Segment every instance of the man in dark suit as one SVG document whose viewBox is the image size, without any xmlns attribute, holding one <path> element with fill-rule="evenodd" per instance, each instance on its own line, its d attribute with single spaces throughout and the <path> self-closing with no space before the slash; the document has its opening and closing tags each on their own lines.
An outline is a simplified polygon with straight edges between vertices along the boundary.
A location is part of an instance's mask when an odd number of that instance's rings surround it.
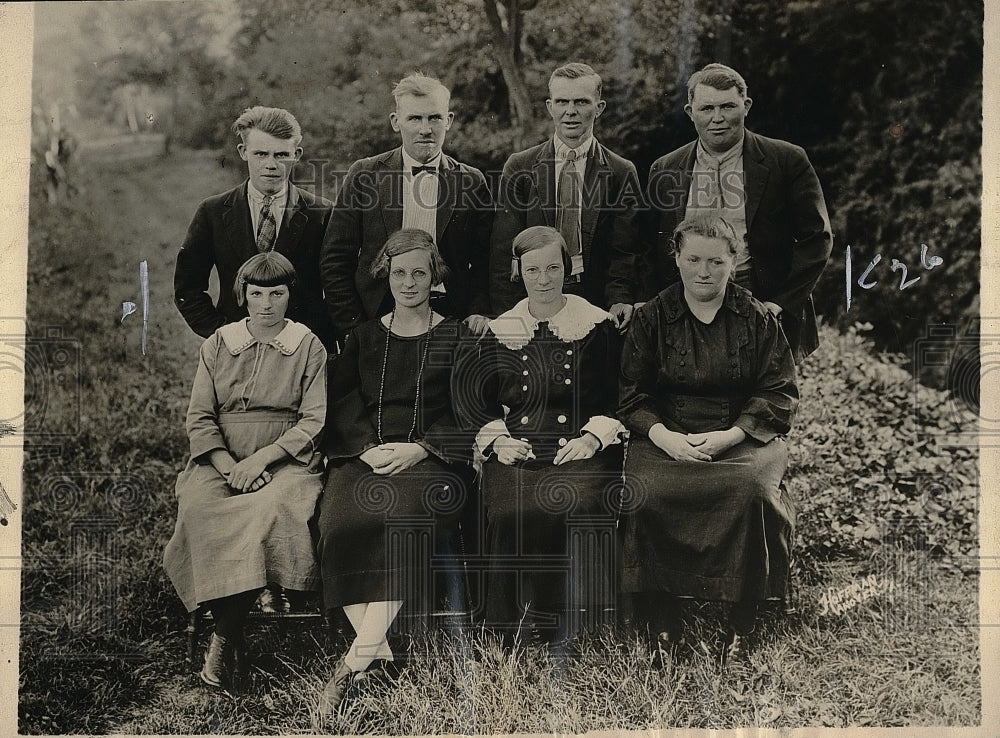
<svg viewBox="0 0 1000 738">
<path fill-rule="evenodd" d="M 513 277 L 511 245 L 515 236 L 529 226 L 546 225 L 560 229 L 574 258 L 571 273 L 565 276 L 564 292 L 576 294 L 612 313 L 623 331 L 630 321 L 636 296 L 634 283 L 635 219 L 641 195 L 635 166 L 597 141 L 593 133 L 594 124 L 607 105 L 601 97 L 602 79 L 589 65 L 574 62 L 557 68 L 550 77 L 546 106 L 554 124 L 554 136 L 543 143 L 510 156 L 504 167 L 498 197 L 498 207 L 491 240 L 491 295 L 493 312 L 504 312 L 525 296 L 522 285 Z"/>
<path fill-rule="evenodd" d="M 289 182 L 289 175 L 301 155 L 301 129 L 295 118 L 286 110 L 255 106 L 242 113 L 232 126 L 240 141 L 236 149 L 247 165 L 249 179 L 236 188 L 209 198 L 199 205 L 176 260 L 174 279 L 175 303 L 193 332 L 208 338 L 219 326 L 246 317 L 246 308 L 237 304 L 233 290 L 236 272 L 245 261 L 259 252 L 274 250 L 286 256 L 296 269 L 298 281 L 293 290 L 288 317 L 309 327 L 331 350 L 335 337 L 325 306 L 318 271 L 319 251 L 333 204 Z M 211 269 L 216 268 L 220 288 L 218 302 L 214 304 L 208 290 Z"/>
<path fill-rule="evenodd" d="M 647 186 L 651 217 L 645 238 L 650 247 L 645 262 L 645 297 L 650 297 L 679 278 L 670 246 L 675 227 L 685 218 L 707 210 L 718 212 L 731 223 L 749 248 L 736 268 L 735 279 L 778 316 L 797 362 L 818 347 L 817 322 L 811 294 L 831 254 L 832 236 L 826 205 L 818 178 L 803 148 L 745 130 L 745 118 L 752 105 L 744 79 L 734 70 L 721 64 L 710 64 L 690 77 L 686 110 L 697 131 L 698 139 L 654 161 Z"/>
<path fill-rule="evenodd" d="M 394 89 L 395 109 L 389 116 L 392 129 L 400 134 L 401 147 L 353 162 L 340 189 L 323 244 L 320 267 L 329 315 L 341 339 L 360 322 L 383 314 L 392 308 L 392 298 L 385 280 L 370 276 L 371 263 L 392 232 L 404 228 L 420 228 L 431 234 L 451 273 L 432 294 L 431 307 L 441 314 L 462 319 L 476 332 L 485 332 L 488 309 L 488 248 L 494 205 L 482 172 L 441 152 L 445 137 L 455 117 L 449 109 L 450 92 L 439 80 L 416 73 L 403 78 Z"/>
</svg>

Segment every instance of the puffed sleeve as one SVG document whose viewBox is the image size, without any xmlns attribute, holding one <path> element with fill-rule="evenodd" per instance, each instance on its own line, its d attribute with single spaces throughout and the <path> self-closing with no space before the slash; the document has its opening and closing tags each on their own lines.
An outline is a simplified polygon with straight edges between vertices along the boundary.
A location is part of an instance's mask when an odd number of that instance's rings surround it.
<svg viewBox="0 0 1000 738">
<path fill-rule="evenodd" d="M 621 363 L 618 416 L 629 431 L 647 437 L 650 429 L 660 422 L 670 431 L 687 432 L 674 421 L 660 417 L 655 399 L 659 390 L 657 386 L 659 353 L 656 348 L 660 344 L 658 312 L 660 301 L 658 297 L 645 304 L 636 311 L 627 333 Z"/>
<path fill-rule="evenodd" d="M 447 385 L 440 390 L 449 394 L 442 403 L 433 402 L 429 397 L 425 399 L 425 406 L 438 405 L 439 411 L 420 437 L 413 440 L 429 452 L 447 462 L 468 463 L 471 459 L 472 436 L 468 419 L 469 403 L 477 402 L 470 383 L 477 381 L 469 373 L 470 369 L 475 372 L 478 343 L 477 337 L 472 335 L 462 323 L 457 322 L 452 326 L 441 326 L 433 333 L 431 352 L 441 351 L 441 347 L 446 341 L 451 355 L 451 362 Z M 460 411 L 464 416 L 463 420 L 459 415 Z"/>
<path fill-rule="evenodd" d="M 315 335 L 309 333 L 298 350 L 308 352 L 301 383 L 301 397 L 298 409 L 298 422 L 275 441 L 290 457 L 303 464 L 308 464 L 319 445 L 325 422 L 327 403 L 327 380 L 326 373 L 327 353 L 321 342 Z"/>
<path fill-rule="evenodd" d="M 594 332 L 588 347 L 588 361 L 593 362 L 597 375 L 593 377 L 595 385 L 600 386 L 598 406 L 580 430 L 580 435 L 588 431 L 598 438 L 602 449 L 620 442 L 625 429 L 616 416 L 621 343 L 618 332 L 610 320 L 605 320 L 595 326 Z"/>
<path fill-rule="evenodd" d="M 497 365 L 498 342 L 491 330 L 479 340 L 471 336 L 460 344 L 460 352 L 455 368 L 452 397 L 457 421 L 460 428 L 469 433 L 472 445 L 481 453 L 499 436 L 510 435 L 504 420 L 505 413 L 499 398 L 499 375 Z"/>
<path fill-rule="evenodd" d="M 359 365 L 360 349 L 358 330 L 354 330 L 350 334 L 340 355 L 333 357 L 328 366 L 329 390 L 326 430 L 323 447 L 324 452 L 331 458 L 345 458 L 358 456 L 378 444 L 376 430 L 370 419 L 360 392 L 361 380 Z"/>
<path fill-rule="evenodd" d="M 756 347 L 756 388 L 745 404 L 734 425 L 743 429 L 746 434 L 763 443 L 788 432 L 798 404 L 798 392 L 795 380 L 795 367 L 790 348 L 776 317 L 766 310 L 757 316 L 758 324 Z"/>
<path fill-rule="evenodd" d="M 216 449 L 227 449 L 225 442 L 217 422 L 220 403 L 217 396 L 214 383 L 216 362 L 221 343 L 220 333 L 215 333 L 203 342 L 199 354 L 199 359 L 186 418 L 186 426 L 192 459 L 198 460 L 203 456 Z"/>
</svg>

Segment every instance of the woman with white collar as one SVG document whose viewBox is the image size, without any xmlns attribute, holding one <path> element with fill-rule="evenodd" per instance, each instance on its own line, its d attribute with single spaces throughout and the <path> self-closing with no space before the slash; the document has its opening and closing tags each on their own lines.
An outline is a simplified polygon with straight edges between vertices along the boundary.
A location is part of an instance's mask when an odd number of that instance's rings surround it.
<svg viewBox="0 0 1000 738">
<path fill-rule="evenodd" d="M 283 255 L 273 252 L 255 255 L 241 266 L 234 281 L 237 303 L 248 307 L 249 318 L 221 327 L 202 345 L 186 421 L 192 456 L 177 480 L 178 516 L 175 531 L 164 552 L 164 567 L 188 612 L 202 605 L 212 611 L 215 627 L 200 676 L 209 686 L 228 687 L 234 660 L 243 650 L 243 621 L 261 589 L 270 583 L 297 590 L 316 590 L 321 582 L 308 524 L 322 489 L 322 468 L 318 446 L 326 411 L 326 352 L 320 340 L 303 325 L 284 318 L 296 281 L 295 269 Z"/>
<path fill-rule="evenodd" d="M 614 499 L 620 485 L 622 460 L 618 438 L 624 427 L 614 418 L 617 393 L 619 338 L 612 316 L 578 296 L 562 294 L 565 275 L 569 273 L 569 257 L 565 242 L 557 229 L 536 225 L 520 233 L 512 243 L 515 271 L 525 286 L 528 297 L 492 321 L 476 370 L 460 377 L 456 407 L 464 422 L 480 428 L 475 443 L 483 457 L 483 495 L 487 518 L 486 547 L 493 563 L 487 578 L 487 623 L 507 636 L 522 637 L 529 626 L 548 640 L 561 641 L 608 621 L 613 603 Z"/>
</svg>

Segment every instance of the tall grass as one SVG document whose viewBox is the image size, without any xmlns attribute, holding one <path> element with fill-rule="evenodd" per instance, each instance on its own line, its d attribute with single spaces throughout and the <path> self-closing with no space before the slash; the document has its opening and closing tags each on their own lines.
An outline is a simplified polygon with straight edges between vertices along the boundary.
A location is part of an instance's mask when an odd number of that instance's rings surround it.
<svg viewBox="0 0 1000 738">
<path fill-rule="evenodd" d="M 79 432 L 28 439 L 24 483 L 22 605 L 18 730 L 22 733 L 287 733 L 313 730 L 317 695 L 346 644 L 343 634 L 331 636 L 319 621 L 252 622 L 249 638 L 257 660 L 246 685 L 231 695 L 205 689 L 185 660 L 185 613 L 161 569 L 161 555 L 174 523 L 173 483 L 188 454 L 183 421 L 198 344 L 171 305 L 171 274 L 176 249 L 198 200 L 233 183 L 233 174 L 217 168 L 211 155 L 187 153 L 170 160 L 90 169 L 94 183 L 68 204 L 54 207 L 32 197 L 29 260 L 29 330 L 57 326 L 80 346 L 82 417 L 45 417 L 48 431 L 77 427 Z M 796 616 L 764 618 L 750 660 L 720 668 L 717 650 L 719 607 L 691 605 L 687 644 L 677 660 L 655 671 L 645 636 L 629 628 L 601 633 L 574 647 L 568 659 L 537 643 L 512 652 L 471 624 L 459 632 L 414 633 L 408 661 L 397 680 L 370 679 L 354 685 L 339 715 L 317 727 L 325 732 L 399 734 L 554 732 L 681 727 L 904 725 L 972 725 L 980 718 L 976 571 L 954 565 L 947 547 L 919 547 L 908 533 L 892 545 L 867 536 L 861 501 L 876 467 L 855 469 L 849 489 L 843 480 L 868 427 L 832 412 L 832 402 L 851 407 L 874 392 L 909 397 L 906 379 L 866 353 L 863 344 L 824 332 L 828 352 L 808 367 L 791 483 L 806 512 Z M 148 354 L 140 354 L 137 316 L 120 321 L 122 300 L 137 301 L 140 259 L 149 261 L 152 298 Z M 879 580 L 879 595 L 836 615 L 821 613 L 821 597 L 871 573 Z M 975 523 L 962 516 L 929 518 L 930 532 L 961 541 L 958 553 L 968 554 L 975 543 Z M 875 490 L 888 511 L 918 503 L 895 493 L 916 488 L 899 475 Z M 972 452 L 950 459 L 952 476 L 974 484 L 975 460 Z M 873 463 L 885 466 L 893 453 L 889 437 Z M 849 379 L 854 367 L 865 367 L 861 386 Z"/>
</svg>

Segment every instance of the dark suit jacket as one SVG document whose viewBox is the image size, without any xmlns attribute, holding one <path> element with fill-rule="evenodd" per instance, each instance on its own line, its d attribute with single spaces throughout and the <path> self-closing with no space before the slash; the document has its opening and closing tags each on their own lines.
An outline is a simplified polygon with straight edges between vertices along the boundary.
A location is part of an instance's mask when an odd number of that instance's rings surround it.
<svg viewBox="0 0 1000 738">
<path fill-rule="evenodd" d="M 746 131 L 743 150 L 746 204 L 747 242 L 751 257 L 751 290 L 756 299 L 775 303 L 782 307 L 781 322 L 797 362 L 818 346 L 816 317 L 811 294 L 829 258 L 832 246 L 831 227 L 820 183 L 802 147 Z M 646 297 L 651 297 L 679 277 L 674 259 L 668 251 L 674 229 L 684 218 L 696 154 L 696 140 L 656 160 L 651 167 L 648 191 L 651 218 L 647 227 L 646 241 L 649 246 L 643 269 Z"/>
<path fill-rule="evenodd" d="M 376 279 L 369 272 L 372 262 L 390 235 L 402 227 L 402 149 L 397 149 L 356 161 L 349 169 L 339 193 L 323 244 L 320 265 L 328 312 L 341 338 L 363 320 L 374 318 L 393 303 L 386 278 Z M 443 154 L 439 171 L 438 206 L 436 220 L 436 244 L 451 272 L 444 284 L 452 317 L 463 318 L 471 314 L 486 314 L 488 310 L 488 249 L 494 206 L 484 175 L 478 170 Z"/>
<path fill-rule="evenodd" d="M 174 280 L 175 303 L 185 320 L 196 334 L 207 337 L 223 324 L 241 319 L 247 315 L 246 308 L 237 305 L 233 291 L 236 273 L 245 261 L 258 253 L 247 196 L 248 183 L 244 183 L 234 189 L 208 198 L 198 207 L 176 260 Z M 298 279 L 286 317 L 306 325 L 332 352 L 334 335 L 324 304 L 318 269 L 320 247 L 332 206 L 330 202 L 290 184 L 289 201 L 274 249 L 289 259 L 296 270 Z M 220 286 L 218 305 L 214 305 L 208 291 L 209 277 L 213 267 L 217 269 Z"/>
<path fill-rule="evenodd" d="M 615 303 L 633 303 L 636 299 L 634 277 L 634 260 L 637 249 L 635 219 L 642 195 L 634 164 L 597 142 L 587 161 L 582 188 L 581 211 L 581 235 L 584 272 L 580 286 L 566 288 L 605 310 Z M 498 207 L 491 240 L 491 297 L 493 314 L 499 314 L 513 307 L 525 294 L 521 282 L 511 282 L 511 245 L 515 236 L 528 227 L 539 225 L 555 226 L 557 213 L 555 193 L 555 146 L 551 138 L 546 142 L 510 156 L 504 167 L 498 197 Z"/>
</svg>

